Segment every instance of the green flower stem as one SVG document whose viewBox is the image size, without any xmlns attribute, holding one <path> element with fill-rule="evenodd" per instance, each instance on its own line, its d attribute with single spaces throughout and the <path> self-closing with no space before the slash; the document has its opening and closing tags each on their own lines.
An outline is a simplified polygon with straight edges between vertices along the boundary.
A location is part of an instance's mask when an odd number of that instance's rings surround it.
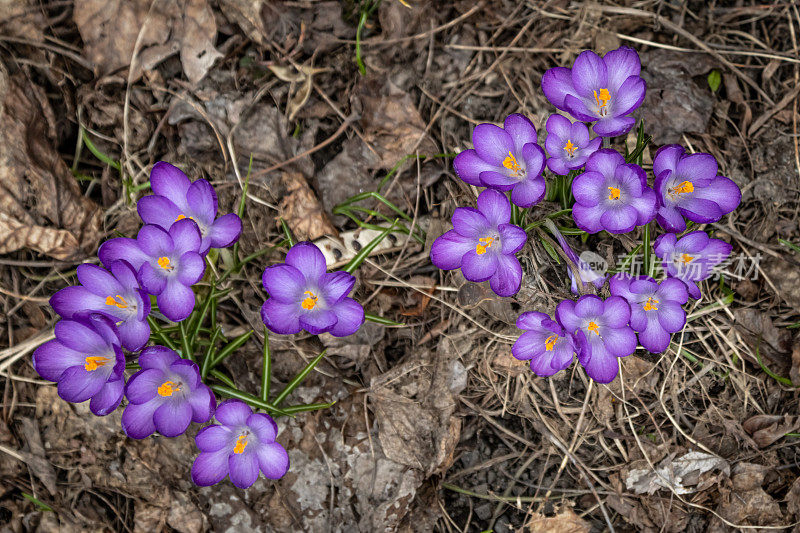
<svg viewBox="0 0 800 533">
<path fill-rule="evenodd" d="M 650 228 L 650 224 L 648 223 L 643 226 L 643 241 L 642 245 L 643 257 L 643 271 L 647 276 L 651 276 L 651 256 L 652 248 L 651 243 Z"/>
<path fill-rule="evenodd" d="M 326 409 L 332 407 L 336 403 L 335 401 L 328 403 L 317 403 L 301 405 L 290 406 L 281 408 L 282 411 L 288 414 L 293 414 L 310 411 Z"/>
<path fill-rule="evenodd" d="M 192 346 L 191 346 L 189 337 L 186 330 L 186 320 L 179 322 L 180 330 L 181 344 L 183 353 L 183 357 L 187 358 L 194 361 L 195 359 Z"/>
<path fill-rule="evenodd" d="M 277 407 L 273 404 L 263 401 L 252 395 L 234 388 L 236 387 L 219 385 L 214 384 L 209 387 L 216 393 L 244 401 L 254 407 L 268 411 L 271 414 L 278 414 L 286 416 L 290 416 L 290 413 Z"/>
<path fill-rule="evenodd" d="M 253 334 L 253 330 L 251 330 L 235 338 L 220 350 L 211 363 L 211 367 L 212 369 L 223 361 L 237 349 L 243 345 Z"/>
<path fill-rule="evenodd" d="M 148 315 L 147 320 L 151 328 L 151 335 L 156 337 L 157 340 L 167 347 L 175 351 L 179 351 L 177 347 L 168 336 L 162 333 L 159 328 L 158 324 L 153 317 Z"/>
<path fill-rule="evenodd" d="M 274 405 L 280 405 L 285 398 L 300 384 L 311 371 L 322 359 L 327 354 L 327 349 L 322 352 L 310 362 L 306 366 L 297 376 L 294 377 L 278 395 L 274 401 Z"/>
<path fill-rule="evenodd" d="M 281 218 L 280 221 L 281 227 L 284 233 L 290 247 L 293 247 L 296 243 L 295 237 L 293 235 L 288 225 L 285 220 Z"/>
<path fill-rule="evenodd" d="M 213 368 L 210 372 L 211 376 L 212 376 L 221 381 L 231 388 L 235 389 L 235 385 L 232 379 L 221 371 Z M 211 387 L 213 388 L 213 384 Z"/>
<path fill-rule="evenodd" d="M 369 243 L 360 250 L 342 270 L 352 274 L 378 245 L 385 238 L 395 229 L 395 223 L 390 227 L 385 229 Z"/>
<path fill-rule="evenodd" d="M 272 369 L 271 364 L 271 354 L 269 342 L 269 332 L 265 326 L 264 331 L 263 354 L 261 388 L 261 401 L 268 402 L 270 390 Z"/>
<path fill-rule="evenodd" d="M 216 330 L 215 330 L 201 364 L 201 376 L 204 380 L 207 377 L 208 373 L 211 368 L 210 364 L 214 357 L 215 351 L 216 342 L 220 336 L 221 332 L 221 327 L 217 326 Z"/>
<path fill-rule="evenodd" d="M 366 320 L 380 324 L 390 326 L 401 326 L 405 327 L 406 324 L 398 322 L 393 321 L 389 319 L 376 315 L 368 313 L 365 313 L 365 320 Z"/>
</svg>

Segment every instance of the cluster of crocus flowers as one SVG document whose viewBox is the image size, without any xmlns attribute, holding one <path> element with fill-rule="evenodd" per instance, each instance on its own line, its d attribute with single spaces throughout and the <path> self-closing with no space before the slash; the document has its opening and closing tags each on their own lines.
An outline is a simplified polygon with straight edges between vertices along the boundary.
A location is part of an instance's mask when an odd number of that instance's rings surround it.
<svg viewBox="0 0 800 533">
<path fill-rule="evenodd" d="M 570 265 L 568 272 L 573 294 L 584 293 L 576 301 L 565 299 L 557 305 L 554 318 L 534 310 L 520 314 L 516 326 L 523 331 L 512 347 L 513 356 L 528 361 L 535 374 L 548 377 L 570 366 L 575 355 L 591 379 L 606 384 L 618 374 L 618 359 L 632 354 L 638 345 L 655 354 L 667 349 L 673 335 L 686 325 L 685 305 L 689 297 L 701 298 L 699 283 L 730 255 L 731 245 L 697 230 L 679 237 L 687 228 L 687 220 L 697 224 L 716 222 L 739 206 L 742 194 L 732 179 L 719 175 L 717 161 L 707 153 L 688 154 L 678 145 L 663 146 L 654 156 L 652 181 L 632 156 L 603 146 L 604 139 L 629 133 L 637 121 L 632 115 L 644 100 L 646 89 L 637 52 L 625 46 L 601 56 L 589 50 L 579 54 L 571 68 L 559 67 L 546 70 L 541 82 L 544 95 L 559 110 L 572 116 L 576 121 L 557 113 L 546 119 L 545 151 L 540 148 L 536 129 L 529 119 L 518 114 L 509 115 L 501 126 L 480 123 L 472 133 L 473 148 L 462 151 L 454 160 L 455 173 L 468 185 L 487 188 L 478 195 L 477 208 L 457 207 L 452 218 L 453 229 L 438 237 L 429 251 L 432 262 L 443 271 L 459 269 L 469 282 L 486 282 L 498 296 L 513 296 L 521 287 L 522 269 L 515 254 L 522 249 L 528 237 L 519 225 L 510 224 L 511 204 L 529 209 L 543 200 L 546 186 L 542 167 L 559 176 L 555 191 L 572 193 L 560 199 L 570 209 L 575 226 L 586 234 L 608 233 L 625 234 L 656 221 L 667 233 L 655 239 L 652 249 L 662 261 L 667 278 L 659 281 L 647 276 L 631 277 L 620 273 L 610 278 L 580 258 L 550 219 L 526 227 L 546 226 L 555 237 Z M 587 293 L 604 291 L 607 281 L 611 296 L 605 299 Z M 525 213 L 513 221 L 525 227 Z M 634 153 L 641 154 L 645 146 L 638 146 Z"/>
<path fill-rule="evenodd" d="M 203 382 L 198 364 L 165 346 L 148 346 L 151 334 L 148 319 L 160 317 L 150 305 L 154 296 L 159 314 L 174 322 L 186 319 L 196 306 L 192 287 L 203 277 L 208 249 L 229 246 L 238 239 L 242 225 L 236 213 L 217 217 L 217 196 L 207 180 L 190 181 L 178 168 L 164 162 L 154 165 L 150 178 L 154 194 L 140 199 L 138 209 L 145 223 L 135 238 L 118 237 L 104 242 L 97 255 L 105 268 L 86 263 L 77 268 L 78 285 L 63 289 L 52 296 L 50 305 L 63 318 L 55 326 L 55 338 L 39 346 L 33 354 L 33 366 L 42 377 L 58 384 L 58 395 L 68 402 L 89 402 L 90 411 L 99 416 L 109 415 L 127 399 L 121 419 L 122 429 L 130 438 L 143 439 L 157 432 L 166 438 L 184 434 L 192 423 L 207 423 L 215 413 L 221 425 L 208 426 L 196 438 L 201 452 L 192 470 L 193 479 L 204 486 L 221 480 L 230 472 L 231 480 L 240 488 L 252 485 L 260 471 L 273 480 L 282 476 L 288 468 L 288 454 L 275 440 L 278 428 L 268 415 L 255 413 L 241 401 L 222 402 L 219 407 L 210 388 Z M 314 277 L 313 290 L 321 292 L 320 311 L 345 308 L 353 315 L 352 305 L 339 295 L 351 290 L 353 282 L 336 275 Z M 225 473 L 219 478 L 219 428 L 235 433 L 226 447 Z M 126 351 L 139 368 L 126 382 Z M 348 323 L 363 321 L 363 310 Z M 339 326 L 343 332 L 348 326 L 342 318 Z"/>
</svg>

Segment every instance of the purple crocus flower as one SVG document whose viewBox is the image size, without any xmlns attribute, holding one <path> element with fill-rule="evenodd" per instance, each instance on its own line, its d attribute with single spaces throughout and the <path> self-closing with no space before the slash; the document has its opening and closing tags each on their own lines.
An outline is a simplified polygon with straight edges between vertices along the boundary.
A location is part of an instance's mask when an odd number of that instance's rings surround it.
<svg viewBox="0 0 800 533">
<path fill-rule="evenodd" d="M 223 402 L 217 407 L 215 418 L 220 423 L 205 427 L 196 436 L 196 443 L 201 452 L 193 463 L 191 471 L 192 479 L 197 486 L 208 486 L 216 484 L 229 475 L 232 483 L 239 488 L 248 488 L 257 480 L 260 471 L 269 479 L 279 479 L 287 472 L 289 465 L 289 458 L 285 449 L 275 441 L 277 434 L 277 425 L 268 414 L 254 413 L 250 407 L 240 400 L 231 399 Z"/>
<path fill-rule="evenodd" d="M 625 163 L 624 157 L 612 149 L 604 149 L 596 152 L 590 156 L 586 164 L 586 171 L 575 178 L 572 184 L 572 191 L 576 201 L 572 212 L 575 223 L 581 229 L 589 233 L 596 233 L 602 230 L 617 234 L 629 232 L 637 226 L 646 224 L 652 220 L 655 214 L 655 192 L 647 186 L 645 173 L 638 165 Z"/>
<path fill-rule="evenodd" d="M 114 411 L 120 403 L 123 397 L 125 360 L 116 328 L 111 320 L 99 313 L 67 320 L 61 320 L 55 326 L 55 339 L 47 342 L 38 347 L 33 355 L 33 366 L 43 378 L 58 383 L 58 395 L 67 402 L 80 403 L 90 399 L 90 409 L 95 415 L 104 416 Z"/>
<path fill-rule="evenodd" d="M 569 119 L 558 114 L 552 114 L 547 120 L 545 127 L 548 134 L 544 144 L 548 154 L 547 167 L 556 174 L 567 175 L 570 171 L 583 167 L 589 156 L 598 150 L 602 142 L 602 138 L 598 137 L 590 139 L 588 127 L 582 122 L 572 123 Z"/>
<path fill-rule="evenodd" d="M 575 354 L 575 348 L 573 338 L 564 332 L 563 328 L 546 314 L 539 312 L 525 312 L 520 315 L 516 322 L 517 328 L 524 330 L 512 347 L 512 355 L 516 358 L 522 360 L 530 360 L 530 367 L 538 376 L 550 376 L 568 367 L 571 363 Z"/>
<path fill-rule="evenodd" d="M 187 218 L 193 219 L 197 224 L 202 238 L 199 253 L 204 254 L 211 248 L 222 248 L 232 245 L 238 238 L 242 229 L 242 222 L 236 214 L 230 213 L 217 218 L 218 202 L 216 192 L 207 180 L 201 179 L 192 182 L 180 169 L 166 162 L 159 162 L 153 166 L 150 176 L 151 188 L 155 194 L 141 198 L 137 206 L 138 212 L 145 224 L 154 224 L 167 231 L 174 222 Z"/>
<path fill-rule="evenodd" d="M 659 283 L 647 276 L 635 277 L 623 274 L 617 274 L 610 279 L 610 294 L 625 298 L 631 308 L 630 326 L 638 333 L 639 343 L 651 353 L 660 353 L 667 349 L 671 338 L 671 334 L 680 331 L 686 323 L 686 313 L 682 306 L 688 301 L 687 287 L 677 278 L 668 278 Z"/>
<path fill-rule="evenodd" d="M 466 207 L 456 208 L 452 218 L 453 229 L 440 236 L 432 245 L 430 256 L 434 265 L 443 270 L 454 270 L 460 268 L 465 278 L 470 281 L 477 282 L 489 281 L 491 289 L 500 296 L 511 296 L 517 293 L 521 285 L 522 268 L 515 254 L 525 245 L 527 234 L 519 227 L 509 223 L 511 211 L 509 200 L 502 193 L 488 188 L 480 194 L 477 200 L 477 209 Z"/>
<path fill-rule="evenodd" d="M 629 116 L 643 101 L 646 90 L 646 82 L 640 77 L 641 65 L 638 54 L 630 47 L 621 47 L 607 53 L 602 58 L 592 51 L 584 51 L 576 59 L 571 69 L 563 67 L 550 68 L 542 77 L 542 89 L 545 95 L 556 108 L 570 113 L 577 119 L 584 122 L 596 122 L 593 127 L 594 132 L 602 137 L 612 137 L 624 134 L 632 129 L 636 119 Z"/>
<path fill-rule="evenodd" d="M 611 296 L 604 301 L 594 295 L 584 295 L 575 302 L 568 300 L 561 301 L 556 310 L 557 320 L 566 331 L 574 335 L 578 348 L 578 358 L 590 377 L 600 383 L 609 383 L 617 376 L 619 368 L 617 358 L 628 356 L 635 351 L 637 344 L 636 335 L 628 324 L 631 313 L 630 307 L 623 297 Z"/>
<path fill-rule="evenodd" d="M 113 261 L 122 259 L 128 261 L 138 273 L 138 279 L 143 289 L 155 296 L 159 309 L 169 320 L 177 322 L 183 320 L 191 314 L 195 304 L 195 297 L 191 287 L 202 278 L 205 268 L 205 261 L 198 251 L 201 244 L 201 239 L 196 223 L 189 219 L 183 219 L 173 224 L 168 231 L 154 225 L 146 225 L 141 228 L 136 239 L 126 238 L 116 238 L 108 240 L 100 247 L 98 254 L 101 261 L 108 267 Z"/>
<path fill-rule="evenodd" d="M 266 268 L 262 276 L 262 284 L 270 296 L 262 306 L 261 315 L 264 324 L 272 331 L 279 334 L 294 334 L 304 329 L 314 335 L 328 332 L 337 337 L 347 336 L 356 332 L 364 322 L 365 317 L 362 305 L 347 296 L 353 288 L 356 279 L 351 274 L 341 271 L 327 273 L 325 257 L 312 242 L 301 242 L 292 247 L 287 254 L 284 263 Z"/>
<path fill-rule="evenodd" d="M 58 314 L 67 319 L 93 312 L 101 313 L 116 322 L 120 339 L 123 347 L 130 351 L 138 351 L 146 344 L 150 336 L 150 327 L 145 318 L 150 314 L 150 302 L 148 294 L 141 290 L 134 271 L 130 264 L 125 261 L 114 261 L 109 264 L 110 273 L 102 268 L 88 263 L 77 267 L 77 276 L 81 285 L 64 288 L 53 295 L 49 303 Z"/>
<path fill-rule="evenodd" d="M 176 352 L 163 346 L 151 346 L 141 351 L 138 360 L 141 369 L 132 376 L 125 387 L 125 392 L 129 402 L 122 414 L 122 427 L 128 436 L 135 439 L 143 439 L 156 431 L 167 437 L 174 437 L 184 433 L 191 422 L 202 423 L 208 421 L 213 414 L 216 401 L 209 387 L 202 383 L 198 366 L 190 360 L 180 358 Z"/>
<path fill-rule="evenodd" d="M 727 259 L 732 250 L 732 246 L 722 240 L 710 238 L 704 231 L 694 231 L 687 234 L 678 240 L 676 234 L 670 233 L 660 235 L 654 242 L 654 250 L 657 256 L 663 260 L 662 265 L 670 277 L 675 277 L 685 283 L 690 296 L 695 299 L 699 299 L 701 295 L 697 282 L 707 279 L 711 276 L 713 268 Z"/>
<path fill-rule="evenodd" d="M 686 154 L 684 148 L 678 145 L 667 145 L 658 150 L 653 161 L 654 185 L 658 200 L 657 221 L 668 232 L 683 232 L 686 228 L 684 217 L 696 223 L 709 223 L 719 221 L 721 217 L 733 211 L 741 202 L 741 192 L 738 186 L 728 178 L 717 174 L 718 168 L 716 159 L 711 155 L 706 153 Z"/>
<path fill-rule="evenodd" d="M 537 143 L 537 132 L 530 120 L 519 114 L 512 114 L 505 119 L 503 128 L 487 123 L 476 125 L 472 135 L 474 149 L 465 150 L 458 154 L 454 161 L 454 167 L 457 174 L 463 181 L 472 185 L 489 187 L 501 191 L 511 191 L 511 201 L 516 205 L 526 208 L 537 204 L 545 194 L 545 182 L 542 173 L 545 162 L 545 153 Z"/>
</svg>

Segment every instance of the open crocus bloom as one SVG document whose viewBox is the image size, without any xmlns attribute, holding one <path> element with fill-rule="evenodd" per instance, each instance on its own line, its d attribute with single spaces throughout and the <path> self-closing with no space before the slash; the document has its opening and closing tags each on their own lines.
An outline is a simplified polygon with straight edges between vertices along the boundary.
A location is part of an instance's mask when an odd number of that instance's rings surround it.
<svg viewBox="0 0 800 533">
<path fill-rule="evenodd" d="M 191 314 L 195 304 L 195 297 L 191 287 L 202 278 L 205 268 L 205 261 L 198 251 L 201 241 L 197 226 L 191 219 L 183 219 L 172 225 L 168 231 L 154 225 L 146 225 L 141 228 L 136 239 L 124 238 L 117 238 L 106 241 L 99 249 L 98 254 L 104 265 L 108 265 L 113 261 L 122 259 L 128 261 L 138 272 L 138 278 L 141 285 L 148 293 L 155 295 L 159 309 L 168 319 L 176 322 L 183 320 Z"/>
<path fill-rule="evenodd" d="M 710 238 L 704 231 L 695 231 L 687 234 L 678 240 L 676 234 L 672 233 L 663 234 L 654 241 L 654 250 L 657 256 L 663 260 L 662 265 L 670 277 L 677 278 L 685 284 L 691 297 L 698 300 L 702 295 L 697 283 L 710 277 L 715 267 L 727 259 L 732 250 L 732 246 L 722 240 Z"/>
<path fill-rule="evenodd" d="M 141 198 L 137 205 L 138 212 L 145 224 L 154 224 L 167 231 L 174 222 L 188 217 L 197 223 L 202 239 L 198 252 L 204 254 L 211 248 L 222 248 L 232 245 L 238 238 L 242 229 L 242 222 L 236 214 L 230 213 L 217 218 L 218 204 L 217 196 L 213 188 L 207 180 L 201 179 L 192 182 L 180 169 L 166 162 L 159 162 L 154 165 L 150 177 L 151 188 L 155 194 Z"/>
<path fill-rule="evenodd" d="M 239 400 L 231 399 L 219 404 L 214 417 L 218 423 L 204 428 L 197 434 L 195 441 L 201 452 L 195 460 L 191 470 L 192 481 L 199 486 L 208 486 L 216 484 L 229 475 L 232 483 L 239 488 L 248 488 L 257 480 L 260 471 L 269 479 L 280 479 L 289 468 L 289 458 L 285 449 L 275 440 L 277 435 L 277 425 L 268 414 L 254 413 L 248 405 Z"/>
<path fill-rule="evenodd" d="M 683 232 L 686 228 L 684 217 L 696 223 L 709 223 L 719 221 L 721 217 L 733 211 L 741 202 L 741 192 L 738 186 L 728 178 L 717 174 L 718 166 L 714 157 L 706 153 L 686 154 L 684 148 L 678 145 L 668 145 L 659 149 L 653 161 L 654 185 L 658 200 L 657 221 L 668 232 Z"/>
<path fill-rule="evenodd" d="M 584 122 L 594 122 L 593 131 L 602 137 L 612 137 L 624 134 L 631 130 L 636 120 L 629 116 L 643 101 L 646 90 L 646 82 L 640 77 L 641 65 L 637 52 L 628 47 L 621 47 L 607 53 L 602 58 L 592 51 L 584 51 L 575 60 L 572 69 L 561 67 L 552 68 L 546 71 L 542 79 L 542 89 L 545 95 L 556 108 L 570 113 L 577 119 Z"/>
<path fill-rule="evenodd" d="M 43 378 L 58 383 L 58 396 L 69 402 L 78 403 L 90 400 L 90 409 L 95 415 L 104 416 L 114 411 L 123 398 L 125 358 L 121 349 L 119 337 L 113 322 L 101 314 L 93 314 L 86 317 L 78 317 L 72 320 L 62 320 L 55 325 L 55 339 L 47 342 L 38 347 L 33 355 L 33 366 Z"/>
<path fill-rule="evenodd" d="M 524 330 L 512 347 L 512 355 L 516 358 L 522 360 L 530 360 L 530 367 L 538 376 L 550 376 L 568 367 L 571 363 L 575 354 L 575 347 L 572 337 L 566 334 L 561 326 L 544 313 L 538 312 L 525 312 L 520 315 L 516 322 L 517 328 Z"/>
<path fill-rule="evenodd" d="M 655 217 L 655 192 L 647 186 L 645 173 L 638 165 L 625 163 L 624 157 L 613 149 L 603 149 L 592 154 L 587 161 L 585 172 L 576 177 L 572 184 L 572 191 L 576 201 L 572 212 L 575 223 L 581 229 L 589 233 L 596 233 L 602 230 L 617 234 L 629 232 L 637 226 L 650 222 Z"/>
<path fill-rule="evenodd" d="M 64 288 L 53 295 L 49 303 L 58 314 L 67 319 L 93 312 L 101 313 L 115 321 L 123 347 L 130 351 L 137 351 L 146 344 L 150 336 L 150 328 L 146 318 L 150 311 L 150 301 L 147 293 L 141 290 L 134 271 L 130 264 L 125 261 L 112 261 L 109 266 L 111 273 L 97 266 L 86 263 L 77 267 L 77 276 L 81 285 Z"/>
<path fill-rule="evenodd" d="M 575 302 L 568 300 L 563 301 L 557 306 L 556 314 L 558 321 L 567 332 L 573 334 L 577 342 L 579 361 L 591 378 L 600 383 L 609 383 L 617 376 L 619 369 L 617 358 L 628 356 L 635 351 L 637 344 L 636 335 L 628 324 L 631 313 L 628 303 L 622 297 L 612 296 L 604 301 L 593 295 L 584 295 Z"/>
<path fill-rule="evenodd" d="M 131 377 L 126 386 L 125 392 L 129 402 L 122 415 L 122 427 L 128 436 L 137 439 L 143 439 L 156 431 L 167 437 L 174 437 L 184 433 L 191 422 L 202 423 L 208 421 L 213 414 L 216 401 L 209 387 L 202 383 L 199 370 L 194 362 L 181 358 L 172 350 L 162 346 L 154 346 L 143 349 L 137 361 L 142 369 Z"/>
<path fill-rule="evenodd" d="M 599 149 L 603 138 L 597 137 L 590 139 L 588 129 L 584 123 L 580 122 L 573 123 L 565 117 L 558 114 L 553 114 L 548 118 L 545 126 L 548 134 L 545 143 L 548 155 L 547 164 L 548 168 L 557 174 L 566 175 L 571 171 L 583 167 L 589 156 Z"/>
<path fill-rule="evenodd" d="M 671 338 L 671 334 L 680 331 L 686 323 L 686 313 L 682 306 L 688 301 L 688 294 L 685 284 L 676 278 L 668 278 L 659 283 L 647 276 L 634 277 L 618 273 L 610 279 L 610 294 L 625 298 L 631 307 L 630 325 L 637 332 L 640 344 L 651 353 L 660 353 L 667 349 Z"/>
<path fill-rule="evenodd" d="M 292 247 L 286 255 L 285 263 L 266 268 L 262 276 L 262 284 L 270 296 L 263 305 L 261 311 L 262 322 L 272 331 L 281 334 L 297 333 L 304 329 L 313 335 L 329 332 L 336 337 L 348 336 L 356 332 L 364 322 L 365 315 L 362 306 L 348 296 L 355 283 L 355 277 L 344 271 L 327 273 L 324 255 L 312 242 L 301 242 Z"/>
<path fill-rule="evenodd" d="M 522 271 L 521 266 L 515 255 L 525 244 L 527 236 L 524 230 L 510 223 L 511 208 L 508 200 L 502 193 L 488 188 L 480 194 L 477 201 L 478 209 L 465 207 L 456 209 L 452 218 L 453 229 L 436 239 L 431 249 L 430 256 L 434 265 L 443 270 L 454 270 L 460 268 L 465 278 L 470 281 L 477 282 L 489 281 L 491 289 L 500 296 L 511 296 L 517 293 L 521 285 Z"/>
<path fill-rule="evenodd" d="M 483 186 L 502 191 L 511 191 L 511 201 L 516 205 L 526 208 L 537 204 L 545 194 L 545 182 L 542 173 L 545 162 L 545 153 L 537 143 L 537 132 L 530 120 L 519 114 L 511 114 L 504 120 L 504 129 L 489 123 L 476 125 L 472 135 L 474 149 L 465 150 L 458 154 L 454 161 L 454 168 L 459 177 L 467 183 L 477 186 Z"/>
</svg>

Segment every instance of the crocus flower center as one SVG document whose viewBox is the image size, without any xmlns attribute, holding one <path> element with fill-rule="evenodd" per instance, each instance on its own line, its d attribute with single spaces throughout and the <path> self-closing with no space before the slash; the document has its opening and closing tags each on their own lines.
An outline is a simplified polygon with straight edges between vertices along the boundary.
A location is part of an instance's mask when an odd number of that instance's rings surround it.
<svg viewBox="0 0 800 533">
<path fill-rule="evenodd" d="M 118 307 L 120 309 L 124 309 L 128 308 L 128 304 L 124 298 L 120 294 L 115 296 L 108 296 L 105 301 L 106 305 Z"/>
<path fill-rule="evenodd" d="M 478 239 L 479 243 L 476 246 L 476 255 L 482 255 L 487 252 L 487 248 L 491 247 L 494 240 L 494 237 L 486 237 Z"/>
<path fill-rule="evenodd" d="M 587 331 L 591 332 L 599 336 L 600 335 L 599 331 L 599 327 L 597 323 L 591 320 L 587 326 Z"/>
<path fill-rule="evenodd" d="M 507 157 L 503 161 L 502 165 L 513 173 L 515 176 L 520 177 L 524 174 L 524 170 L 518 162 L 512 152 L 509 152 Z"/>
<path fill-rule="evenodd" d="M 643 309 L 646 311 L 654 310 L 658 310 L 657 303 L 658 305 L 659 301 L 653 297 L 649 297 L 645 303 L 644 302 Z"/>
<path fill-rule="evenodd" d="M 693 184 L 689 181 L 683 181 L 678 185 L 674 187 L 670 187 L 668 190 L 668 194 L 674 201 L 678 195 L 682 194 L 691 193 L 694 189 Z"/>
<path fill-rule="evenodd" d="M 308 296 L 302 301 L 301 306 L 303 309 L 310 310 L 314 309 L 317 304 L 318 300 L 318 296 L 311 291 L 305 291 L 304 294 Z"/>
<path fill-rule="evenodd" d="M 571 139 L 568 139 L 563 149 L 567 152 L 569 157 L 574 157 L 577 147 L 572 143 Z"/>
<path fill-rule="evenodd" d="M 545 339 L 545 345 L 546 351 L 552 351 L 559 337 L 557 334 L 555 334 L 550 336 Z"/>
<path fill-rule="evenodd" d="M 679 261 L 684 264 L 688 264 L 693 261 L 696 258 L 686 253 L 682 253 L 680 257 Z"/>
<path fill-rule="evenodd" d="M 188 218 L 192 220 L 194 220 L 195 219 L 191 216 L 187 217 L 186 215 L 182 214 L 181 214 L 175 219 L 174 223 L 175 222 Z"/>
<path fill-rule="evenodd" d="M 611 200 L 619 200 L 620 198 L 620 189 L 615 187 L 608 187 L 609 193 L 608 199 Z"/>
<path fill-rule="evenodd" d="M 243 434 L 238 437 L 233 450 L 234 454 L 243 454 L 248 443 L 247 435 Z"/>
<path fill-rule="evenodd" d="M 159 395 L 163 397 L 167 397 L 172 396 L 173 393 L 180 391 L 180 384 L 176 385 L 173 381 L 166 381 L 158 387 L 157 391 Z"/>
<path fill-rule="evenodd" d="M 599 94 L 597 90 L 593 91 L 595 100 L 598 107 L 598 112 L 601 117 L 607 115 L 608 111 L 608 104 L 611 98 L 609 90 L 606 88 L 600 88 Z"/>
<path fill-rule="evenodd" d="M 86 356 L 85 361 L 84 368 L 88 371 L 93 371 L 100 367 L 104 366 L 109 360 L 108 358 L 101 356 Z"/>
<path fill-rule="evenodd" d="M 172 271 L 174 267 L 172 266 L 169 258 L 165 256 L 164 256 L 157 258 L 157 264 L 163 269 L 168 271 Z"/>
</svg>

